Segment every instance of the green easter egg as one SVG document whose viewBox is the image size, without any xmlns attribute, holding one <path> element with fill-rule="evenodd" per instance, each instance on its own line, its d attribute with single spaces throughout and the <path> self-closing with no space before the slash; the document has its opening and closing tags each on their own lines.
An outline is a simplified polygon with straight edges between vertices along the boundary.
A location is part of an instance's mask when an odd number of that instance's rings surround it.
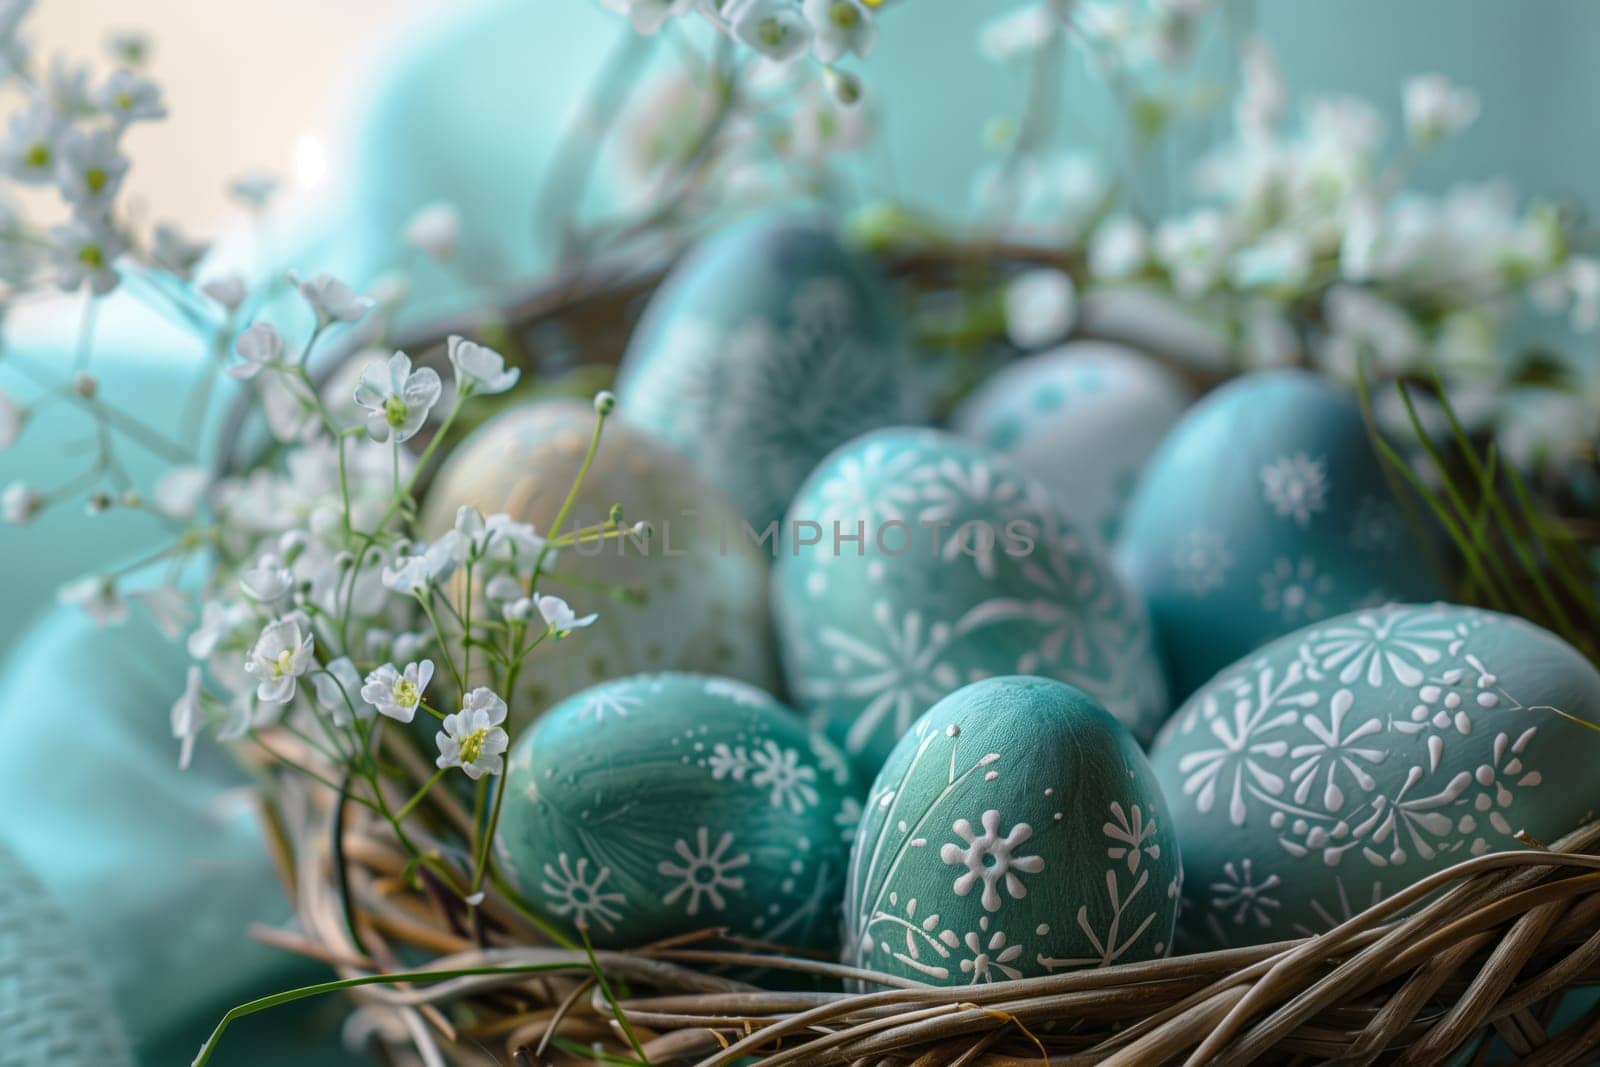
<svg viewBox="0 0 1600 1067">
<path fill-rule="evenodd" d="M 827 947 L 835 943 L 845 864 L 861 809 L 857 784 L 842 754 L 767 693 L 736 680 L 689 674 L 658 674 L 619 679 L 578 693 L 551 710 L 517 742 L 510 755 L 505 804 L 496 840 L 497 856 L 527 900 L 556 921 L 585 928 L 598 945 L 629 946 L 711 927 L 726 927 L 737 935 L 802 946 Z"/>
<path fill-rule="evenodd" d="M 1122 725 L 1080 689 L 1047 679 L 1012 675 L 965 686 L 933 706 L 898 744 L 876 780 L 852 851 L 846 903 L 846 962 L 915 980 L 944 985 L 967 985 L 1161 957 L 1172 943 L 1183 877 L 1178 844 L 1161 789 L 1140 747 Z"/>
<path fill-rule="evenodd" d="M 1428 875 L 1484 852 L 1524 847 L 1514 835 L 1523 830 L 1547 844 L 1572 830 L 1600 807 L 1594 768 L 1600 737 L 1557 712 L 1595 721 L 1600 714 L 1600 673 L 1567 643 L 1522 619 L 1472 608 L 1434 604 L 1390 606 L 1344 614 L 1280 638 L 1220 673 L 1196 692 L 1167 724 L 1152 748 L 1151 761 L 1172 804 L 1188 874 L 1182 931 L 1188 943 L 1203 948 L 1256 944 L 1321 932 Z"/>
</svg>

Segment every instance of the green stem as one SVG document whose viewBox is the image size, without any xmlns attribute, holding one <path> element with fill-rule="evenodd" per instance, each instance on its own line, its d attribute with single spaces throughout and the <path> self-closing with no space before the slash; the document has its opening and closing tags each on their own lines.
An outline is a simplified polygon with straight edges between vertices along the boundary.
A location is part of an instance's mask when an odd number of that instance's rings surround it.
<svg viewBox="0 0 1600 1067">
<path fill-rule="evenodd" d="M 431 790 L 446 773 L 447 768 L 439 768 L 394 815 L 395 822 L 403 821 L 415 807 Z"/>
</svg>

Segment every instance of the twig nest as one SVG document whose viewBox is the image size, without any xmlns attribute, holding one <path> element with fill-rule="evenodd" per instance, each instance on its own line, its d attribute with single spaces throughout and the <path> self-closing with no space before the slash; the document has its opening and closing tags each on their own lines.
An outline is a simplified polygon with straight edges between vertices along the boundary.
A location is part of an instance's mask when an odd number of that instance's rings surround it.
<svg viewBox="0 0 1600 1067">
<path fill-rule="evenodd" d="M 1444 594 L 1413 524 L 1389 485 L 1358 404 L 1325 380 L 1303 371 L 1275 371 L 1246 375 L 1213 393 L 1189 411 L 1150 461 L 1125 518 L 1119 556 L 1126 574 L 1147 598 L 1175 698 L 1182 699 L 1218 671 L 1265 642 L 1306 625 L 1359 607 L 1394 600 L 1429 600 Z"/>
<path fill-rule="evenodd" d="M 968 985 L 1160 957 L 1170 950 L 1183 878 L 1178 845 L 1160 787 L 1139 745 L 1122 725 L 1080 689 L 1038 677 L 1001 677 L 965 686 L 933 706 L 898 744 L 875 782 L 852 854 L 846 903 L 847 961 L 913 979 L 947 985 Z"/>
<path fill-rule="evenodd" d="M 907 340 L 894 303 L 868 260 L 843 246 L 829 225 L 811 216 L 782 212 L 760 215 L 711 236 L 675 269 L 650 303 L 622 362 L 618 388 L 621 410 L 632 421 L 682 450 L 758 530 L 778 519 L 806 475 L 834 446 L 875 427 L 918 420 L 927 410 L 913 375 Z"/>
<path fill-rule="evenodd" d="M 960 435 L 983 444 L 1011 460 L 1021 472 L 1040 480 L 1079 526 L 1112 541 L 1119 530 L 1121 517 L 1144 465 L 1189 404 L 1189 391 L 1175 373 L 1137 351 L 1107 342 L 1077 341 L 1045 353 L 1018 360 L 992 376 L 956 409 L 951 422 Z"/>
<path fill-rule="evenodd" d="M 774 580 L 774 611 L 786 676 L 803 709 L 855 758 L 865 774 L 874 773 L 912 722 L 933 703 L 969 682 L 1001 674 L 1030 673 L 1064 680 L 1089 692 L 1141 738 L 1152 737 L 1167 712 L 1164 687 L 1143 603 L 1116 574 L 1099 540 L 1070 521 L 1043 486 L 985 448 L 934 430 L 895 429 L 871 433 L 841 448 L 819 467 L 798 495 L 786 523 L 794 541 L 779 557 Z"/>
<path fill-rule="evenodd" d="M 514 708 L 540 709 L 601 680 L 648 670 L 699 670 L 770 686 L 774 676 L 767 605 L 767 560 L 740 531 L 737 513 L 680 453 L 613 415 L 564 528 L 568 531 L 605 522 L 616 504 L 624 507 L 624 523 L 649 522 L 650 538 L 627 537 L 567 547 L 559 552 L 541 593 L 563 596 L 578 615 L 597 613 L 595 624 L 554 647 L 543 648 L 527 659 Z M 598 417 L 592 404 L 557 399 L 514 408 L 490 420 L 457 448 L 440 472 L 425 502 L 422 529 L 433 537 L 451 527 L 459 507 L 470 503 L 486 515 L 502 511 L 547 535 L 580 468 Z"/>
<path fill-rule="evenodd" d="M 495 845 L 499 859 L 526 898 L 544 913 L 570 925 L 582 925 L 598 945 L 628 946 L 713 927 L 782 944 L 824 948 L 834 945 L 846 859 L 861 811 L 859 786 L 842 755 L 766 692 L 730 679 L 688 674 L 660 674 L 621 679 L 585 690 L 556 706 L 515 745 L 510 758 L 504 808 Z"/>
<path fill-rule="evenodd" d="M 1562 716 L 1596 720 L 1600 713 L 1600 673 L 1564 641 L 1521 619 L 1471 608 L 1438 604 L 1392 606 L 1347 614 L 1283 637 L 1219 674 L 1191 697 L 1158 737 L 1150 757 L 1172 807 L 1183 846 L 1187 883 L 1182 932 L 1195 949 L 1263 943 L 1321 932 L 1421 878 L 1483 852 L 1520 848 L 1519 831 L 1548 843 L 1574 829 L 1600 806 L 1593 771 L 1600 735 Z"/>
</svg>

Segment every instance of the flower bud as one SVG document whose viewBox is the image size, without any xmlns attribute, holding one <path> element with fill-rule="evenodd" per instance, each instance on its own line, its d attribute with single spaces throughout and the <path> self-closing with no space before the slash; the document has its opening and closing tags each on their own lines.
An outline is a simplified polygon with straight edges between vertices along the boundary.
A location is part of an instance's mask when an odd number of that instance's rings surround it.
<svg viewBox="0 0 1600 1067">
<path fill-rule="evenodd" d="M 602 390 L 594 397 L 594 408 L 597 414 L 604 416 L 611 414 L 615 407 L 616 401 L 615 395 L 610 390 Z"/>
<path fill-rule="evenodd" d="M 86 372 L 79 372 L 73 377 L 72 388 L 77 395 L 85 399 L 92 399 L 96 396 L 98 389 L 98 378 Z"/>
</svg>

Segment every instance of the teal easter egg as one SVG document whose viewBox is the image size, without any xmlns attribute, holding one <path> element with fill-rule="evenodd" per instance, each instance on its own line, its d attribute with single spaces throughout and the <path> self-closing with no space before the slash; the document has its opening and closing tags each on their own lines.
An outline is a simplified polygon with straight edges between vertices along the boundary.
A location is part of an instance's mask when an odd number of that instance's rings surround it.
<svg viewBox="0 0 1600 1067">
<path fill-rule="evenodd" d="M 758 529 L 779 518 L 804 477 L 834 447 L 868 429 L 921 417 L 908 346 L 895 306 L 868 260 L 848 249 L 820 219 L 792 214 L 763 214 L 709 237 L 675 269 L 650 303 L 625 356 L 619 373 L 619 405 L 630 420 L 682 450 Z"/>
<path fill-rule="evenodd" d="M 1485 852 L 1519 848 L 1519 830 L 1550 843 L 1592 816 L 1600 801 L 1593 774 L 1600 738 L 1559 712 L 1595 721 L 1600 714 L 1600 673 L 1564 641 L 1524 620 L 1464 606 L 1393 605 L 1345 614 L 1282 637 L 1222 672 L 1191 697 L 1164 728 L 1150 753 L 1183 845 L 1187 880 L 1181 932 L 1196 948 L 1262 943 L 1320 932 L 1433 872 Z"/>
<path fill-rule="evenodd" d="M 770 687 L 775 677 L 767 597 L 768 558 L 746 539 L 723 534 L 739 525 L 732 505 L 677 451 L 614 415 L 604 427 L 601 444 L 570 512 L 566 530 L 605 522 L 613 505 L 622 504 L 625 522 L 651 522 L 655 536 L 643 541 L 611 541 L 563 550 L 556 558 L 548 592 L 558 591 L 579 614 L 597 613 L 597 620 L 554 654 L 531 656 L 523 669 L 516 707 L 541 708 L 605 679 L 653 670 L 704 671 Z M 597 418 L 590 403 L 553 399 L 513 408 L 490 419 L 452 453 L 426 496 L 421 527 L 434 538 L 452 526 L 459 506 L 471 504 L 487 515 L 502 511 L 547 535 L 581 467 Z M 610 588 L 629 588 L 636 596 L 622 603 L 609 596 Z"/>
<path fill-rule="evenodd" d="M 1189 404 L 1189 391 L 1180 378 L 1165 366 L 1130 348 L 1101 341 L 1075 341 L 1047 353 L 1022 358 L 993 375 L 954 411 L 951 422 L 957 432 L 1009 458 L 1021 472 L 1039 479 L 1075 520 L 1110 543 L 1116 536 L 1123 511 L 1145 464 Z"/>
<path fill-rule="evenodd" d="M 967 985 L 1161 957 L 1171 945 L 1183 879 L 1178 843 L 1160 787 L 1140 746 L 1117 720 L 1079 689 L 1046 678 L 1013 676 L 988 679 L 959 689 L 932 707 L 896 746 L 870 792 L 851 858 L 845 909 L 847 962 L 915 980 L 945 985 Z"/>
<path fill-rule="evenodd" d="M 932 704 L 962 686 L 990 676 L 1023 673 L 1052 677 L 1086 690 L 1143 740 L 1152 736 L 1167 712 L 1164 687 L 1143 602 L 1119 577 L 1097 539 L 1071 521 L 1042 485 L 985 448 L 947 433 L 921 429 L 887 429 L 868 434 L 839 449 L 818 467 L 797 496 L 785 525 L 792 543 L 780 553 L 774 573 L 774 616 L 785 677 L 802 708 L 869 774 L 877 770 L 908 726 Z"/>
<path fill-rule="evenodd" d="M 1444 595 L 1422 544 L 1389 486 L 1357 403 L 1323 379 L 1301 370 L 1248 374 L 1209 395 L 1183 418 L 1149 463 L 1125 517 L 1118 557 L 1124 572 L 1146 597 L 1164 657 L 1172 696 L 1181 700 L 1218 671 L 1265 642 L 1313 622 L 1357 608 L 1398 600 L 1428 600 Z"/>
<path fill-rule="evenodd" d="M 627 946 L 712 927 L 784 944 L 830 948 L 837 938 L 839 905 L 848 851 L 861 812 L 857 784 L 842 754 L 764 691 L 735 680 L 690 674 L 655 674 L 614 680 L 578 693 L 550 711 L 512 747 L 496 854 L 527 901 L 558 921 L 583 928 L 600 945 Z"/>
</svg>

